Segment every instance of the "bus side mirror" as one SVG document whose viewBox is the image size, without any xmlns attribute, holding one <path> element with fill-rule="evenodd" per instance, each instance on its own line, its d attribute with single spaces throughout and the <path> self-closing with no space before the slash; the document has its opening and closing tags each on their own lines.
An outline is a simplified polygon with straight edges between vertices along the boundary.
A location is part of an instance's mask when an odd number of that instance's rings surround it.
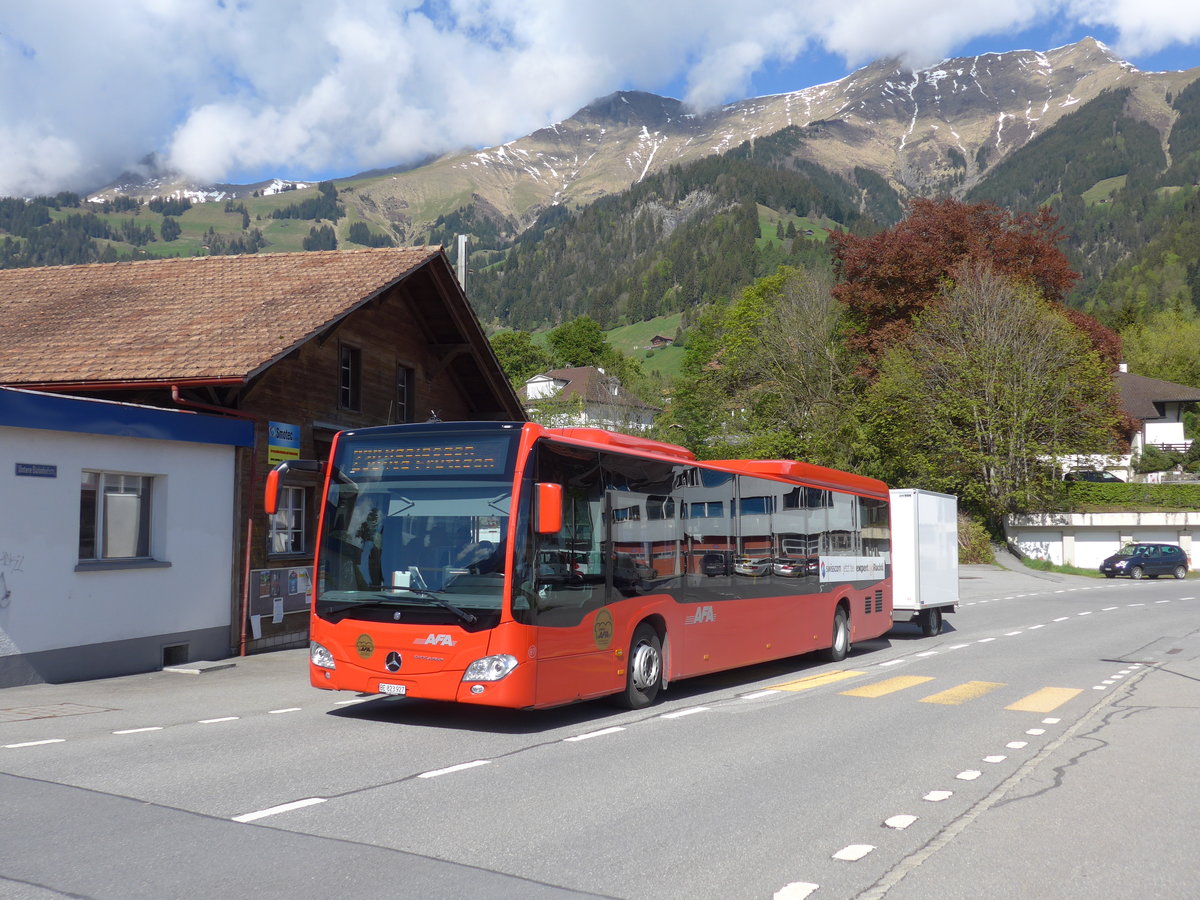
<svg viewBox="0 0 1200 900">
<path fill-rule="evenodd" d="M 555 483 L 536 483 L 535 488 L 535 531 L 539 534 L 551 534 L 561 532 L 563 524 L 563 486 Z"/>
<path fill-rule="evenodd" d="M 279 499 L 282 487 L 290 470 L 313 472 L 320 472 L 321 467 L 319 462 L 315 460 L 290 460 L 279 463 L 268 473 L 264 496 L 264 504 L 265 512 L 269 515 L 275 514 L 278 509 Z"/>
</svg>

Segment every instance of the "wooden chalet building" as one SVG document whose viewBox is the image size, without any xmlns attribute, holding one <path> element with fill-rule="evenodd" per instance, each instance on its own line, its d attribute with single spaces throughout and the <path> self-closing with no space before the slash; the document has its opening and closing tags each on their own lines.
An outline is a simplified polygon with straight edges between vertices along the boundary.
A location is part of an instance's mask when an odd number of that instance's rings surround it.
<svg viewBox="0 0 1200 900">
<path fill-rule="evenodd" d="M 286 492 L 284 511 L 269 522 L 261 503 L 265 476 L 274 462 L 291 457 L 327 458 L 334 433 L 342 429 L 427 420 L 433 412 L 443 420 L 525 420 L 522 405 L 502 371 L 441 247 L 199 257 L 0 271 L 0 306 L 5 336 L 0 348 L 0 386 L 233 416 L 253 422 L 254 446 L 237 448 L 235 485 L 213 485 L 214 490 L 234 490 L 233 573 L 213 571 L 213 579 L 230 579 L 230 649 L 234 653 L 302 644 L 307 638 L 307 604 L 314 536 L 315 480 Z"/>
</svg>

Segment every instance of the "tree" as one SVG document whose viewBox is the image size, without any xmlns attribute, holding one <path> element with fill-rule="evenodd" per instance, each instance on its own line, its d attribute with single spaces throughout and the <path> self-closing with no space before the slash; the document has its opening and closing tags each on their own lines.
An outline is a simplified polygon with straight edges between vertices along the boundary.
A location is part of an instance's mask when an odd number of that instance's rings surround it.
<svg viewBox="0 0 1200 900">
<path fill-rule="evenodd" d="M 529 378 L 553 368 L 553 363 L 550 353 L 533 342 L 531 333 L 523 331 L 504 331 L 493 336 L 489 341 L 507 377 L 516 385 L 523 385 Z"/>
<path fill-rule="evenodd" d="M 178 238 L 181 232 L 181 227 L 176 219 L 168 216 L 164 216 L 160 229 L 160 236 L 164 242 L 171 242 Z"/>
<path fill-rule="evenodd" d="M 554 358 L 555 364 L 562 367 L 602 366 L 606 349 L 610 349 L 599 324 L 590 317 L 585 315 L 565 323 L 550 331 L 547 336 L 547 343 Z"/>
<path fill-rule="evenodd" d="M 1200 356 L 1195 352 L 1200 343 L 1200 319 L 1182 310 L 1165 310 L 1151 316 L 1146 323 L 1133 325 L 1123 331 L 1121 336 L 1125 359 L 1131 370 L 1141 375 L 1200 388 Z"/>
<path fill-rule="evenodd" d="M 331 226 L 325 225 L 311 228 L 308 236 L 303 239 L 302 246 L 305 251 L 333 250 L 337 248 L 336 234 Z"/>
<path fill-rule="evenodd" d="M 939 295 L 946 279 L 964 262 L 986 263 L 997 273 L 1030 283 L 1043 298 L 1059 303 L 1078 278 L 1058 245 L 1062 235 L 1053 214 L 1045 207 L 1034 213 L 1011 213 L 987 203 L 967 204 L 951 199 L 914 199 L 910 216 L 894 227 L 869 236 L 857 236 L 841 230 L 829 235 L 840 283 L 834 289 L 834 296 L 847 306 L 854 329 L 850 345 L 865 351 L 873 359 L 904 339 L 913 321 Z"/>
<path fill-rule="evenodd" d="M 964 504 L 981 512 L 994 529 L 1006 513 L 1040 507 L 1057 490 L 1052 459 L 1060 455 L 1112 451 L 1117 409 L 1116 386 L 1104 361 L 1056 306 L 1042 299 L 1031 285 L 978 263 L 953 273 L 953 280 L 915 321 L 907 342 L 893 346 L 880 358 L 879 377 L 867 392 L 864 411 L 870 433 L 880 450 L 880 476 L 893 483 L 956 493 Z"/>
<path fill-rule="evenodd" d="M 833 466 L 854 467 L 858 450 L 855 398 L 859 383 L 853 374 L 855 359 L 846 350 L 840 335 L 843 308 L 830 297 L 831 279 L 823 272 L 783 266 L 774 274 L 755 281 L 728 304 L 709 308 L 689 330 L 683 373 L 673 392 L 674 402 L 659 432 L 662 436 L 683 441 L 705 457 L 798 458 Z M 666 430 L 677 426 L 682 432 L 673 434 Z"/>
</svg>

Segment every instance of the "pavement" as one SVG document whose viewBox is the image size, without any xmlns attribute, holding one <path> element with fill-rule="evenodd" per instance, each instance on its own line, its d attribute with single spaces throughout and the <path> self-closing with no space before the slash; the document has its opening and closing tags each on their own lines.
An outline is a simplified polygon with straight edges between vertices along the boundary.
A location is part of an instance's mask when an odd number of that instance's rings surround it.
<svg viewBox="0 0 1200 900">
<path fill-rule="evenodd" d="M 895 870 L 864 896 L 903 900 L 1029 896 L 1030 884 L 1039 883 L 1036 895 L 1043 900 L 1090 900 L 1094 898 L 1192 898 L 1200 881 L 1200 854 L 1195 853 L 1195 811 L 1200 805 L 1200 780 L 1195 777 L 1196 748 L 1200 745 L 1200 624 L 1188 634 L 1162 636 L 1162 661 L 1146 667 L 1120 685 L 983 800 Z M 75 684 L 19 686 L 0 690 L 0 723 L 6 711 L 64 703 L 104 705 L 118 697 L 122 709 L 149 711 L 169 702 L 205 702 L 210 694 L 230 691 L 229 677 L 277 686 L 280 697 L 307 689 L 302 677 L 307 650 L 289 650 L 235 659 L 235 668 L 216 677 L 159 672 Z M 960 601 L 1098 585 L 1101 579 L 1027 569 L 1015 557 L 1000 552 L 996 564 L 960 566 Z"/>
</svg>

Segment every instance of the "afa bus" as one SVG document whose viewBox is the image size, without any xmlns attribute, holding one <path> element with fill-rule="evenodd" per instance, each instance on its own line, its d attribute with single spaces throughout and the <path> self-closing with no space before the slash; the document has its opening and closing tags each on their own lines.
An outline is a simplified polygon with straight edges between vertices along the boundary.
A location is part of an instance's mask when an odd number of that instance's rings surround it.
<svg viewBox="0 0 1200 900">
<path fill-rule="evenodd" d="M 795 461 L 702 461 L 680 446 L 591 428 L 550 429 L 531 423 L 439 422 L 348 430 L 335 438 L 320 504 L 310 638 L 310 680 L 318 688 L 516 708 L 545 708 L 609 695 L 632 709 L 650 705 L 671 681 L 816 651 L 832 662 L 844 659 L 854 641 L 877 637 L 892 627 L 891 566 L 887 487 L 875 480 Z M 266 507 L 273 514 L 288 468 L 318 469 L 316 462 L 295 461 L 278 466 L 268 476 Z"/>
</svg>

